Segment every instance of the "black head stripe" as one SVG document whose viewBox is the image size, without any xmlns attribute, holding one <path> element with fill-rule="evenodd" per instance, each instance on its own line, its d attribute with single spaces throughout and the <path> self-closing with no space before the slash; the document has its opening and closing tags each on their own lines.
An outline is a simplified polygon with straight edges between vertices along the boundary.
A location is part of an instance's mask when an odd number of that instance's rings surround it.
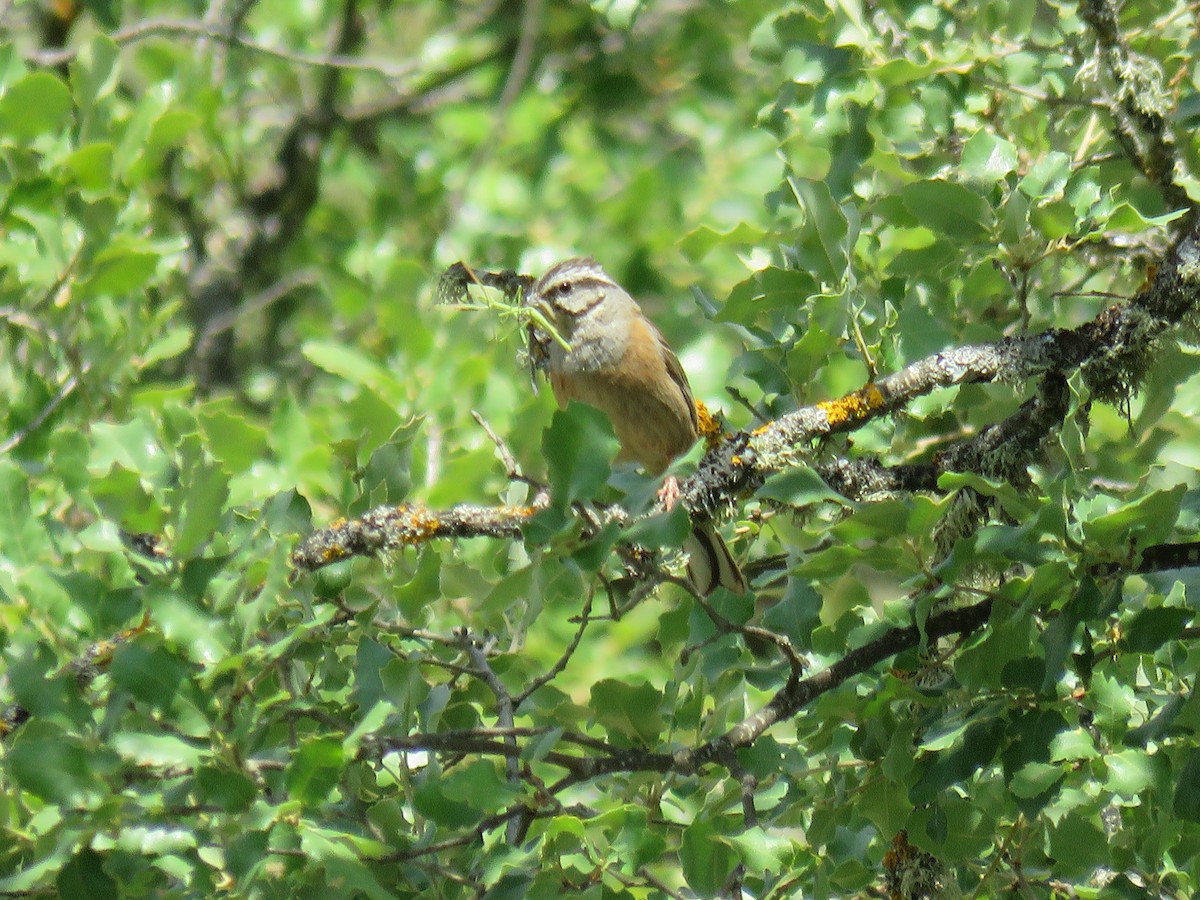
<svg viewBox="0 0 1200 900">
<path fill-rule="evenodd" d="M 566 260 L 555 265 L 540 278 L 534 288 L 533 295 L 540 300 L 569 314 L 578 315 L 589 310 L 603 300 L 607 289 L 618 287 L 592 258 L 581 258 Z"/>
</svg>

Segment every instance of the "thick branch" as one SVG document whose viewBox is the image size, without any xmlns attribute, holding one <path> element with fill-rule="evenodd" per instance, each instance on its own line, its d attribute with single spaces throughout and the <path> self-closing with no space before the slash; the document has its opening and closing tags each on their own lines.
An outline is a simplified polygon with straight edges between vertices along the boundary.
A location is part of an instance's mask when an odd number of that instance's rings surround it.
<svg viewBox="0 0 1200 900">
<path fill-rule="evenodd" d="M 939 388 L 969 383 L 1002 381 L 1015 384 L 1044 374 L 1065 377 L 1078 370 L 1097 398 L 1109 402 L 1123 398 L 1144 376 L 1152 363 L 1155 346 L 1167 330 L 1194 316 L 1200 304 L 1200 244 L 1195 233 L 1188 232 L 1174 244 L 1152 282 L 1128 303 L 1110 305 L 1089 322 L 1074 329 L 1054 329 L 1038 335 L 1009 338 L 995 343 L 966 346 L 934 354 L 839 399 L 806 407 L 765 425 L 753 432 L 736 435 L 705 456 L 698 473 L 681 485 L 683 503 L 690 511 L 709 515 L 730 501 L 752 494 L 768 475 L 792 465 L 802 453 L 798 448 L 831 434 L 851 431 Z"/>
<path fill-rule="evenodd" d="M 531 505 L 494 507 L 463 504 L 444 511 L 435 511 L 420 505 L 379 506 L 357 519 L 339 521 L 304 538 L 293 552 L 291 562 L 297 570 L 312 571 L 353 556 L 371 556 L 425 543 L 435 538 L 489 537 L 515 539 L 520 537 L 521 526 L 533 515 L 548 505 L 549 497 L 543 494 L 536 497 Z"/>
<path fill-rule="evenodd" d="M 619 751 L 606 758 L 588 760 L 587 779 L 616 772 L 643 771 L 693 773 L 705 766 L 727 759 L 738 749 L 748 746 L 775 724 L 794 715 L 823 694 L 836 688 L 852 677 L 865 672 L 886 659 L 916 647 L 925 639 L 931 641 L 954 634 L 968 634 L 985 624 L 991 612 L 991 599 L 986 599 L 970 606 L 945 612 L 928 619 L 924 632 L 916 626 L 889 629 L 878 638 L 848 653 L 824 670 L 802 679 L 794 675 L 767 705 L 712 741 L 694 748 L 668 753 L 634 750 Z"/>
<path fill-rule="evenodd" d="M 767 476 L 795 464 L 803 454 L 798 448 L 826 435 L 851 431 L 938 388 L 983 381 L 1019 382 L 1038 375 L 1047 376 L 1038 394 L 1005 421 L 988 427 L 969 440 L 940 452 L 931 463 L 889 470 L 876 463 L 859 460 L 830 464 L 822 469 L 834 487 L 854 496 L 890 489 L 927 489 L 945 471 L 965 471 L 1005 479 L 1018 478 L 1042 440 L 1056 429 L 1066 412 L 1065 378 L 1077 369 L 1098 399 L 1112 401 L 1120 398 L 1148 372 L 1155 346 L 1168 329 L 1195 316 L 1200 300 L 1200 240 L 1189 232 L 1174 245 L 1151 284 L 1127 303 L 1110 305 L 1084 326 L 953 349 L 932 355 L 840 399 L 805 407 L 749 433 L 743 432 L 721 443 L 702 460 L 698 472 L 681 484 L 682 502 L 695 515 L 705 516 L 754 492 Z M 359 519 L 339 522 L 304 538 L 292 555 L 295 569 L 308 572 L 355 555 L 373 555 L 437 538 L 482 536 L 516 538 L 523 523 L 549 502 L 543 493 L 527 507 L 460 506 L 437 512 L 420 506 L 378 507 Z"/>
</svg>

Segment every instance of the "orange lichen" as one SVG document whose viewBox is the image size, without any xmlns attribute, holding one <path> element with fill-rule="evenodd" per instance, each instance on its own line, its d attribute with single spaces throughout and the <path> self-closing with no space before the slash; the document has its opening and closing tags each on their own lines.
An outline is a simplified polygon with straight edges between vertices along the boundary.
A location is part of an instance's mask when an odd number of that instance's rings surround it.
<svg viewBox="0 0 1200 900">
<path fill-rule="evenodd" d="M 151 621 L 150 613 L 147 610 L 138 624 L 133 626 L 118 633 L 113 639 L 120 642 L 128 640 L 144 632 L 149 628 Z"/>
<path fill-rule="evenodd" d="M 1158 274 L 1159 268 L 1158 263 L 1152 262 L 1146 266 L 1144 280 L 1142 284 L 1138 289 L 1137 293 L 1143 293 L 1151 288 Z"/>
<path fill-rule="evenodd" d="M 705 404 L 699 400 L 695 400 L 699 434 L 706 439 L 710 446 L 720 441 L 723 436 L 723 430 L 720 420 L 710 412 Z"/>
<path fill-rule="evenodd" d="M 336 544 L 331 544 L 321 551 L 321 558 L 324 563 L 331 563 L 339 561 L 349 556 L 350 554 L 346 547 Z"/>
<path fill-rule="evenodd" d="M 836 400 L 818 403 L 816 407 L 824 412 L 831 428 L 862 420 L 883 408 L 885 404 L 883 393 L 873 384 L 869 384 Z"/>
<path fill-rule="evenodd" d="M 440 521 L 435 514 L 426 507 L 402 505 L 397 510 L 407 517 L 406 527 L 409 533 L 403 536 L 403 542 L 410 544 L 421 543 L 427 541 L 438 533 L 441 527 Z"/>
</svg>

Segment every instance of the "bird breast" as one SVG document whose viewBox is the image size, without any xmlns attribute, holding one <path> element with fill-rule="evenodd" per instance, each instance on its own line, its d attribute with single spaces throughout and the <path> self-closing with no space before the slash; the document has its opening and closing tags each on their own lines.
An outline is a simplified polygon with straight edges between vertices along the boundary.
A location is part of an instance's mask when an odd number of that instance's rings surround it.
<svg viewBox="0 0 1200 900">
<path fill-rule="evenodd" d="M 563 353 L 560 365 L 551 365 L 551 385 L 560 406 L 574 399 L 598 408 L 608 415 L 621 446 L 621 458 L 635 460 L 653 474 L 661 473 L 673 459 L 687 451 L 697 436 L 694 414 L 684 393 L 668 372 L 657 335 L 641 316 L 632 319 L 625 331 L 628 337 L 619 344 L 610 340 L 606 346 L 595 346 L 596 342 L 580 339 L 582 329 L 577 328 L 572 338 L 572 350 Z"/>
</svg>

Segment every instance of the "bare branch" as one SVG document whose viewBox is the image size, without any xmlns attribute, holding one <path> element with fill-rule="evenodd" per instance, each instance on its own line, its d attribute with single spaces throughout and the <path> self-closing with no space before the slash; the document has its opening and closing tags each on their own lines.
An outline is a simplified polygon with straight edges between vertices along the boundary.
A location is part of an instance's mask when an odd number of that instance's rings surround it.
<svg viewBox="0 0 1200 900">
<path fill-rule="evenodd" d="M 501 142 L 506 126 L 506 120 L 511 107 L 529 76 L 536 42 L 541 30 L 545 0 L 524 0 L 518 39 L 510 67 L 492 117 L 492 127 L 487 139 L 480 143 L 467 164 L 459 188 L 446 199 L 446 207 L 452 218 L 457 216 L 461 209 L 463 199 L 475 173 L 479 170 Z"/>
<path fill-rule="evenodd" d="M 68 376 L 39 412 L 22 427 L 0 443 L 0 454 L 8 453 L 20 445 L 32 434 L 37 431 L 63 402 L 79 387 L 81 375 L 86 374 L 91 368 L 90 364 L 85 364 L 80 372 Z"/>
<path fill-rule="evenodd" d="M 500 729 L 510 729 L 514 727 L 514 703 L 511 695 L 490 664 L 484 647 L 465 628 L 460 633 L 461 644 L 475 668 L 475 674 L 487 684 L 494 694 L 497 704 L 497 721 Z M 508 821 L 506 837 L 510 845 L 516 845 L 522 836 L 528 821 L 526 816 L 518 815 Z M 510 784 L 518 785 L 521 779 L 519 761 L 515 753 L 505 756 L 506 777 Z M 506 734 L 503 741 L 511 750 L 519 752 L 515 736 Z"/>
<path fill-rule="evenodd" d="M 268 46 L 245 37 L 220 25 L 201 21 L 163 18 L 151 18 L 120 29 L 108 35 L 118 46 L 125 46 L 156 37 L 184 37 L 234 46 L 259 54 L 297 65 L 336 69 L 374 74 L 390 81 L 403 80 L 418 70 L 420 62 L 412 61 L 397 63 L 380 60 L 369 60 L 357 56 L 339 53 L 326 54 L 305 52 Z M 26 54 L 26 60 L 31 64 L 48 67 L 59 66 L 74 60 L 81 48 L 64 48 L 56 50 L 35 50 Z"/>
<path fill-rule="evenodd" d="M 594 591 L 589 591 L 578 619 L 578 627 L 570 642 L 563 652 L 547 672 L 533 679 L 530 683 L 514 700 L 514 706 L 518 708 L 535 692 L 555 678 L 564 670 L 580 644 L 584 633 L 590 622 L 590 617 L 594 595 Z"/>
</svg>

